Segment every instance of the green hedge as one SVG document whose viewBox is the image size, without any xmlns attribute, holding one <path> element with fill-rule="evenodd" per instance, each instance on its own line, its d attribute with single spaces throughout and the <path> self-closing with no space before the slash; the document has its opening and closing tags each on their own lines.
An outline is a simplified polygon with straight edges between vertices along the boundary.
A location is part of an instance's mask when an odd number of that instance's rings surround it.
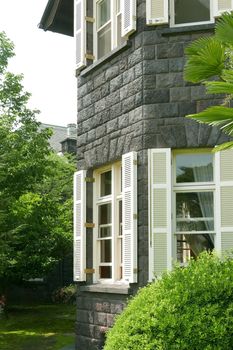
<svg viewBox="0 0 233 350">
<path fill-rule="evenodd" d="M 205 350 L 215 349 L 228 350 L 233 349 L 233 261 L 229 258 L 221 260 L 214 254 L 202 253 L 197 261 L 191 261 L 186 268 L 177 267 L 170 273 L 165 275 L 159 280 L 141 289 L 136 296 L 129 303 L 125 310 L 117 317 L 114 327 L 108 332 L 104 350 L 150 350 L 154 349 L 165 350 Z"/>
</svg>

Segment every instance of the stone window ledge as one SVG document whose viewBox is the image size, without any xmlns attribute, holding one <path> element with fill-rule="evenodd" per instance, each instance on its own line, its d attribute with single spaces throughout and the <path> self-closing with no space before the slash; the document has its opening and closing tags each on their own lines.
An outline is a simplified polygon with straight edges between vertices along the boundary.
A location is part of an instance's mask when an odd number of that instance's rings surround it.
<svg viewBox="0 0 233 350">
<path fill-rule="evenodd" d="M 121 294 L 131 294 L 131 290 L 129 286 L 130 285 L 116 284 L 94 284 L 92 285 L 80 286 L 79 289 L 81 292 L 89 292 L 102 293 Z"/>
<path fill-rule="evenodd" d="M 196 25 L 184 27 L 173 27 L 165 28 L 160 30 L 162 36 L 170 36 L 180 34 L 186 34 L 198 32 L 207 31 L 214 31 L 215 25 L 215 23 L 212 23 L 208 24 Z"/>
<path fill-rule="evenodd" d="M 81 71 L 80 74 L 81 77 L 84 77 L 91 73 L 105 63 L 111 58 L 111 59 L 117 55 L 122 51 L 123 51 L 128 48 L 131 47 L 131 43 L 130 41 L 126 41 L 121 45 L 113 50 L 112 51 L 89 66 Z M 76 71 L 76 76 L 80 75 L 79 74 L 79 70 Z"/>
</svg>

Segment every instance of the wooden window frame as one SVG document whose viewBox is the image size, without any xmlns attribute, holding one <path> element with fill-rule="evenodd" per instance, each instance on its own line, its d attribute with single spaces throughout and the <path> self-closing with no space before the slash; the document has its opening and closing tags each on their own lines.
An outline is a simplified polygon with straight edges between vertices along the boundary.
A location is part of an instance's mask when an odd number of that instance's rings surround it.
<svg viewBox="0 0 233 350">
<path fill-rule="evenodd" d="M 94 235 L 94 241 L 93 256 L 95 273 L 94 276 L 94 282 L 105 284 L 116 282 L 121 282 L 122 280 L 120 273 L 121 266 L 119 246 L 119 231 L 118 216 L 119 212 L 118 205 L 119 201 L 122 200 L 122 195 L 120 183 L 121 175 L 121 162 L 117 162 L 112 165 L 95 170 L 93 175 L 94 175 L 95 180 L 93 192 L 93 214 L 95 225 L 95 227 L 93 231 Z M 99 219 L 98 214 L 100 205 L 111 203 L 111 212 L 112 220 L 111 225 L 112 229 L 111 236 L 107 239 L 111 239 L 112 243 L 111 245 L 112 253 L 112 261 L 109 263 L 101 263 L 100 250 L 100 243 L 103 239 L 99 237 Z M 112 187 L 111 194 L 106 196 L 101 197 L 101 184 L 100 180 L 103 173 L 111 170 L 112 174 Z M 99 266 L 111 266 L 112 274 L 111 278 L 100 278 Z"/>
</svg>

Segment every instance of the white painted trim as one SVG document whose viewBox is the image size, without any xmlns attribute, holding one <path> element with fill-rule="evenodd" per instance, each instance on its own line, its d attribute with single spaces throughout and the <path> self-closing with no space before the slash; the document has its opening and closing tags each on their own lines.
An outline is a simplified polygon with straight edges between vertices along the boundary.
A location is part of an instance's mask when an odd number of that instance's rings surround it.
<svg viewBox="0 0 233 350">
<path fill-rule="evenodd" d="M 215 155 L 214 162 L 215 168 L 214 166 L 215 174 L 216 189 L 215 192 L 215 228 L 216 232 L 215 241 L 215 250 L 219 253 L 221 253 L 221 200 L 220 181 L 220 152 L 216 152 Z"/>
<path fill-rule="evenodd" d="M 172 209 L 171 204 L 172 200 L 171 195 L 172 197 L 172 187 L 171 189 L 172 183 L 172 168 L 171 149 L 169 148 L 165 150 L 167 155 L 166 158 L 166 171 L 167 179 L 166 177 L 167 191 L 167 266 L 168 270 L 172 270 L 172 235 Z"/>
<path fill-rule="evenodd" d="M 148 261 L 148 268 L 149 272 L 148 279 L 150 281 L 152 281 L 153 277 L 152 269 L 153 263 L 153 256 L 152 252 L 153 248 L 152 243 L 152 235 L 151 208 L 151 197 L 152 183 L 151 164 L 152 154 L 150 149 L 148 149 L 148 254 L 149 252 Z"/>
</svg>

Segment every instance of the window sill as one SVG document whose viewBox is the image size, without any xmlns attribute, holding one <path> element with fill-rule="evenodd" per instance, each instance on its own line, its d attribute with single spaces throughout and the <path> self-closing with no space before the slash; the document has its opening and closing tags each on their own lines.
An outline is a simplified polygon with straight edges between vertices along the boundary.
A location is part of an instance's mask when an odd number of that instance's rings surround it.
<svg viewBox="0 0 233 350">
<path fill-rule="evenodd" d="M 102 293 L 119 294 L 123 294 L 127 295 L 132 293 L 130 288 L 129 285 L 119 284 L 94 284 L 92 285 L 80 286 L 79 289 L 82 292 L 89 292 Z"/>
<path fill-rule="evenodd" d="M 88 67 L 84 69 L 80 72 L 80 76 L 83 77 L 84 77 L 91 73 L 105 63 L 111 58 L 111 59 L 117 55 L 122 51 L 123 51 L 128 48 L 131 47 L 131 42 L 129 41 L 124 42 L 122 45 L 116 48 L 109 53 L 104 56 L 98 60 L 96 61 Z M 79 73 L 79 70 L 76 70 L 76 77 Z"/>
<path fill-rule="evenodd" d="M 193 25 L 185 27 L 173 27 L 165 28 L 161 29 L 161 35 L 164 36 L 170 36 L 180 34 L 187 34 L 195 32 L 208 31 L 214 31 L 215 25 L 215 23 L 208 23 L 210 24 L 194 25 Z"/>
</svg>

